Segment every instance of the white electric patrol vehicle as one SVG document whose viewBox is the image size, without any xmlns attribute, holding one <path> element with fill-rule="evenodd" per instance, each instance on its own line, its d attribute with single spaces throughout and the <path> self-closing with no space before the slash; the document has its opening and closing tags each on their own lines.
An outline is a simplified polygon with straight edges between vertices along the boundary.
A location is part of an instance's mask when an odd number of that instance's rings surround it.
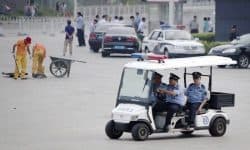
<svg viewBox="0 0 250 150">
<path fill-rule="evenodd" d="M 183 75 L 184 86 L 186 87 L 189 75 L 191 75 L 190 69 L 203 69 L 207 67 L 207 74 L 202 73 L 204 77 L 208 79 L 208 89 L 210 93 L 210 99 L 204 107 L 202 112 L 196 115 L 195 126 L 194 128 L 187 128 L 186 118 L 188 117 L 186 108 L 184 108 L 173 116 L 168 132 L 180 132 L 186 135 L 192 134 L 195 130 L 208 130 L 212 136 L 222 136 L 226 133 L 227 124 L 229 124 L 229 118 L 227 114 L 222 111 L 222 107 L 230 107 L 234 106 L 234 94 L 212 91 L 212 66 L 237 64 L 230 58 L 215 56 L 201 56 L 199 57 L 168 59 L 161 61 L 154 60 L 148 61 L 136 61 L 128 63 L 124 66 L 117 98 L 116 105 L 112 112 L 111 120 L 106 125 L 105 131 L 107 136 L 112 139 L 117 139 L 121 137 L 124 132 L 130 132 L 134 140 L 146 140 L 149 135 L 156 133 L 167 133 L 163 128 L 167 112 L 158 112 L 153 116 L 152 109 L 154 105 L 152 94 L 152 80 L 154 72 L 172 70 L 170 71 L 177 70 L 182 71 Z M 170 73 L 162 75 L 167 75 Z"/>
</svg>

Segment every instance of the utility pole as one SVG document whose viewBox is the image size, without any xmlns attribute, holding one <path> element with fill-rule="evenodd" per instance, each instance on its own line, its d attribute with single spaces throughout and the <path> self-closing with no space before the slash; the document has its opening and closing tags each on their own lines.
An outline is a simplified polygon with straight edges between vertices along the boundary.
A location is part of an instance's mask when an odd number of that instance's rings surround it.
<svg viewBox="0 0 250 150">
<path fill-rule="evenodd" d="M 77 0 L 74 0 L 74 17 L 78 16 L 77 15 Z"/>
</svg>

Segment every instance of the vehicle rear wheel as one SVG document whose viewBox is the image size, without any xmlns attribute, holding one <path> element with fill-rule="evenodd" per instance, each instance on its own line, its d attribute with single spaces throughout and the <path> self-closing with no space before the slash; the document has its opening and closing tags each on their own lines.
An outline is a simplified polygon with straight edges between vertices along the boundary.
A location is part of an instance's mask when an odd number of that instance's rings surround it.
<svg viewBox="0 0 250 150">
<path fill-rule="evenodd" d="M 181 131 L 181 133 L 188 136 L 192 134 L 194 131 Z"/>
<path fill-rule="evenodd" d="M 209 131 L 212 136 L 219 137 L 224 135 L 226 131 L 226 120 L 223 118 L 219 118 L 215 119 L 211 125 L 210 124 Z"/>
<path fill-rule="evenodd" d="M 112 120 L 110 120 L 106 125 L 105 131 L 107 136 L 111 139 L 117 139 L 121 137 L 123 133 L 124 132 L 115 129 L 115 122 Z"/>
<path fill-rule="evenodd" d="M 142 141 L 147 139 L 150 131 L 149 130 L 148 126 L 144 123 L 139 123 L 135 124 L 132 128 L 131 133 L 132 131 L 132 136 L 134 140 Z"/>
<path fill-rule="evenodd" d="M 102 57 L 106 57 L 110 55 L 109 53 L 103 51 L 102 53 Z"/>
<path fill-rule="evenodd" d="M 248 68 L 250 62 L 248 61 L 250 61 L 249 58 L 249 57 L 244 54 L 243 54 L 239 56 L 238 62 L 238 66 L 241 68 Z"/>
</svg>

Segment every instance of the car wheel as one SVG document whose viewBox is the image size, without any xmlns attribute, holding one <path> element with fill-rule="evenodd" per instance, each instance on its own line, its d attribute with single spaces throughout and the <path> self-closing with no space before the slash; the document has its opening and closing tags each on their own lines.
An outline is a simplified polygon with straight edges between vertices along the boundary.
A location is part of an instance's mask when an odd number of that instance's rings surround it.
<svg viewBox="0 0 250 150">
<path fill-rule="evenodd" d="M 188 136 L 192 134 L 194 131 L 181 131 L 181 133 Z"/>
<path fill-rule="evenodd" d="M 121 137 L 123 133 L 124 132 L 115 129 L 115 122 L 112 120 L 110 120 L 106 125 L 105 131 L 107 136 L 111 139 L 117 139 Z"/>
<path fill-rule="evenodd" d="M 131 130 L 132 133 L 132 136 L 134 140 L 142 141 L 147 139 L 150 131 L 149 130 L 148 126 L 144 123 L 139 123 L 135 124 L 132 128 L 132 132 Z"/>
<path fill-rule="evenodd" d="M 249 64 L 249 57 L 243 54 L 239 56 L 238 61 L 238 66 L 241 68 L 248 68 Z"/>
<path fill-rule="evenodd" d="M 224 135 L 226 131 L 226 120 L 223 118 L 218 118 L 216 119 L 212 122 L 212 123 L 209 128 L 209 131 L 212 136 L 219 137 Z"/>
<path fill-rule="evenodd" d="M 109 56 L 109 53 L 103 51 L 102 53 L 102 57 L 106 57 Z"/>
</svg>

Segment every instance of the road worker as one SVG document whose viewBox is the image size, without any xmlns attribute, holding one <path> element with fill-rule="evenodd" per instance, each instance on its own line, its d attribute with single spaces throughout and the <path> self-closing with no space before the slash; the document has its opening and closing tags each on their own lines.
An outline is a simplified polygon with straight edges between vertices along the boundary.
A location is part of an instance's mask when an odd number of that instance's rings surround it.
<svg viewBox="0 0 250 150">
<path fill-rule="evenodd" d="M 32 55 L 33 59 L 32 70 L 32 77 L 35 78 L 44 78 L 47 76 L 44 73 L 45 68 L 44 70 L 43 62 L 46 56 L 46 48 L 44 47 L 45 46 L 39 43 L 36 43 L 33 47 Z"/>
<path fill-rule="evenodd" d="M 17 41 L 17 43 L 13 45 L 13 50 L 12 52 L 15 59 L 15 64 L 16 64 L 14 76 L 14 79 L 17 79 L 19 76 L 22 80 L 24 79 L 28 79 L 25 76 L 26 71 L 27 67 L 27 51 L 29 55 L 31 58 L 29 46 L 31 43 L 31 38 L 29 37 L 25 37 L 27 38 Z M 15 53 L 16 50 L 16 55 Z"/>
</svg>

